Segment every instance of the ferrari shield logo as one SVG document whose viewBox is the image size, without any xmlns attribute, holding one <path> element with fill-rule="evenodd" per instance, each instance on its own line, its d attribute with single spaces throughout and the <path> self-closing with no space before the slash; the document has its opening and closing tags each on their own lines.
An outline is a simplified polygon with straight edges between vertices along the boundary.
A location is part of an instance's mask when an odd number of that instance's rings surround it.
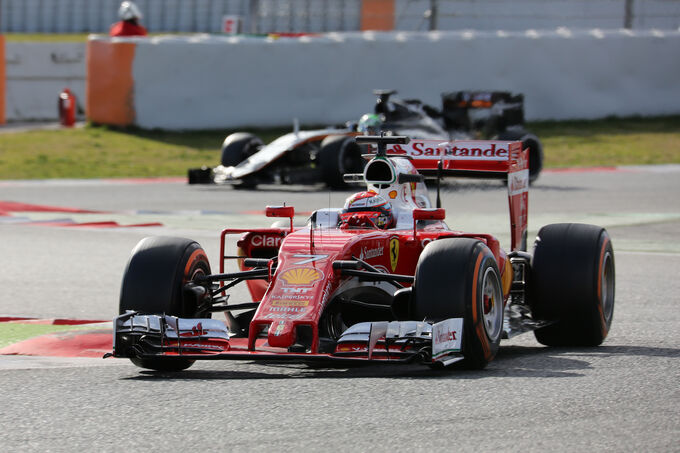
<svg viewBox="0 0 680 453">
<path fill-rule="evenodd" d="M 400 242 L 398 237 L 394 237 L 390 239 L 389 248 L 389 252 L 391 268 L 392 272 L 395 272 L 398 263 Z"/>
</svg>

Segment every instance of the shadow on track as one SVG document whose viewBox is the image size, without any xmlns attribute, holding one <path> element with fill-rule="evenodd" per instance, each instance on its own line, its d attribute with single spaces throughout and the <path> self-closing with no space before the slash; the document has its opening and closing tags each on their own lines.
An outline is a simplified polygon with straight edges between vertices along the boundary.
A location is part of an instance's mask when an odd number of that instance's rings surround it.
<svg viewBox="0 0 680 453">
<path fill-rule="evenodd" d="M 316 378 L 334 379 L 375 378 L 435 380 L 448 379 L 461 380 L 503 377 L 566 378 L 583 377 L 582 371 L 593 369 L 592 361 L 587 360 L 588 356 L 600 358 L 620 356 L 680 357 L 680 349 L 633 346 L 610 346 L 606 345 L 595 348 L 559 348 L 512 346 L 502 347 L 497 357 L 486 369 L 472 371 L 452 368 L 440 370 L 417 364 L 402 365 L 390 364 L 372 364 L 349 367 L 344 364 L 340 367 L 325 366 L 321 367 L 277 362 L 232 362 L 239 369 L 227 369 L 203 370 L 196 369 L 173 373 L 142 370 L 136 375 L 122 378 L 126 380 L 154 381 L 159 380 L 183 381 L 202 380 L 287 379 Z"/>
</svg>

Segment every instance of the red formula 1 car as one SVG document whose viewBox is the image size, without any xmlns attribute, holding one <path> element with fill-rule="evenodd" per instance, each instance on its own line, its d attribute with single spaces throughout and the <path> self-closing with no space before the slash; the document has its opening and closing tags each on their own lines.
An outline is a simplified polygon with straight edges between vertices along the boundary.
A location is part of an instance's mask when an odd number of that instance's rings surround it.
<svg viewBox="0 0 680 453">
<path fill-rule="evenodd" d="M 609 236 L 602 227 L 579 224 L 552 224 L 540 229 L 532 255 L 526 252 L 527 207 L 529 182 L 527 152 L 519 142 L 489 141 L 456 141 L 443 144 L 394 136 L 366 136 L 355 139 L 378 149 L 362 174 L 347 175 L 347 180 L 365 180 L 368 190 L 350 197 L 343 209 L 321 209 L 314 212 L 305 227 L 293 227 L 294 207 L 267 207 L 269 217 L 291 218 L 285 227 L 242 230 L 226 229 L 221 234 L 220 273 L 212 273 L 206 254 L 194 240 L 156 236 L 142 240 L 133 251 L 125 270 L 120 297 L 120 315 L 114 321 L 114 356 L 129 358 L 138 366 L 158 370 L 183 370 L 199 359 L 224 359 L 401 363 L 417 361 L 432 366 L 458 365 L 470 368 L 483 368 L 495 357 L 501 340 L 533 329 L 539 342 L 548 345 L 598 346 L 605 338 L 611 325 L 614 305 L 614 254 Z M 504 252 L 495 236 L 451 230 L 444 222 L 445 210 L 431 206 L 422 175 L 493 177 L 508 180 L 511 236 L 511 250 Z M 232 286 L 245 281 L 254 302 L 234 303 L 228 299 Z M 239 235 L 237 253 L 226 254 L 226 236 Z M 225 272 L 225 261 L 238 260 L 240 272 Z M 210 318 L 213 312 L 226 312 L 226 321 Z"/>
</svg>

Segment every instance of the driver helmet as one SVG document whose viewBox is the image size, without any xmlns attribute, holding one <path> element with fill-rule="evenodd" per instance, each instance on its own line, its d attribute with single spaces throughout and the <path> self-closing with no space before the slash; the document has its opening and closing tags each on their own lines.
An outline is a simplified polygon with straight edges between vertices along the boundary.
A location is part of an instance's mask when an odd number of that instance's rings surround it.
<svg viewBox="0 0 680 453">
<path fill-rule="evenodd" d="M 124 21 L 136 19 L 141 19 L 142 15 L 141 11 L 135 3 L 131 1 L 123 1 L 120 6 L 118 12 L 120 19 Z"/>
<path fill-rule="evenodd" d="M 358 125 L 357 130 L 365 135 L 379 135 L 381 131 L 381 127 L 383 122 L 382 116 L 377 114 L 364 114 L 360 119 Z"/>
<path fill-rule="evenodd" d="M 369 219 L 377 228 L 386 229 L 393 227 L 395 223 L 391 204 L 387 200 L 377 193 L 370 191 L 365 191 L 354 194 L 347 199 L 343 208 L 340 214 L 340 219 L 341 223 L 352 224 L 352 218 L 358 219 L 362 218 Z"/>
</svg>

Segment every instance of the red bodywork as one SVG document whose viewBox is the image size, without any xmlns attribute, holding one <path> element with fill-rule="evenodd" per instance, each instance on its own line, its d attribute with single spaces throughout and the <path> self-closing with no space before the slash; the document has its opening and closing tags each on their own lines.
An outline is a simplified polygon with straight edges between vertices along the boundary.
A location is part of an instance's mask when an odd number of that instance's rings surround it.
<svg viewBox="0 0 680 453">
<path fill-rule="evenodd" d="M 506 265 L 506 254 L 500 247 L 498 240 L 491 235 L 466 233 L 448 230 L 441 224 L 416 231 L 415 237 L 412 230 L 397 231 L 366 229 L 316 232 L 313 237 L 314 247 L 310 247 L 310 228 L 302 228 L 292 231 L 274 228 L 250 230 L 238 241 L 239 250 L 246 256 L 251 256 L 265 238 L 272 238 L 267 243 L 273 244 L 280 241 L 277 270 L 270 282 L 254 280 L 246 281 L 254 301 L 262 301 L 251 323 L 247 349 L 254 350 L 257 336 L 270 325 L 267 342 L 270 347 L 287 348 L 294 344 L 296 327 L 300 325 L 310 326 L 313 332 L 312 353 L 316 353 L 318 346 L 318 322 L 330 298 L 342 281 L 332 265 L 335 260 L 349 260 L 353 257 L 364 256 L 364 261 L 389 273 L 404 275 L 414 275 L 418 257 L 427 243 L 446 237 L 471 237 L 483 241 L 493 253 L 502 276 Z M 225 236 L 231 234 L 243 234 L 244 230 L 225 229 L 222 233 L 222 249 L 224 257 Z M 225 272 L 223 259 L 219 272 Z"/>
<path fill-rule="evenodd" d="M 478 239 L 488 246 L 495 259 L 502 277 L 503 296 L 506 302 L 512 280 L 512 266 L 496 238 L 488 234 L 468 233 L 450 230 L 441 220 L 444 212 L 415 210 L 412 228 L 385 230 L 364 228 L 360 229 L 293 227 L 292 223 L 293 207 L 267 208 L 267 216 L 290 217 L 291 221 L 289 228 L 226 229 L 221 232 L 220 261 L 220 273 L 224 273 L 226 260 L 237 257 L 226 255 L 226 239 L 228 235 L 238 234 L 238 257 L 267 258 L 277 257 L 274 271 L 274 260 L 269 261 L 270 276 L 267 280 L 246 280 L 253 301 L 260 302 L 251 322 L 247 339 L 233 338 L 215 345 L 215 351 L 206 346 L 201 355 L 233 355 L 237 358 L 265 355 L 284 355 L 290 358 L 315 356 L 322 358 L 332 355 L 319 352 L 319 322 L 336 291 L 355 277 L 343 275 L 333 267 L 333 262 L 359 258 L 378 270 L 390 274 L 413 276 L 421 253 L 429 242 L 446 237 L 466 237 Z M 459 174 L 485 172 L 499 178 L 508 178 L 508 189 L 512 246 L 512 250 L 523 250 L 527 225 L 528 160 L 526 150 L 521 150 L 521 142 L 486 142 L 495 153 L 504 146 L 506 154 L 503 159 L 459 159 L 443 148 L 431 147 L 431 154 L 420 156 L 407 149 L 393 149 L 389 151 L 411 156 L 412 165 L 421 171 L 434 170 L 441 161 L 444 170 L 455 171 Z M 312 330 L 311 349 L 306 353 L 290 352 L 300 327 Z M 412 141 L 411 145 L 427 149 L 428 141 Z M 416 228 L 416 220 L 431 219 L 424 227 Z M 249 270 L 239 258 L 240 270 Z"/>
</svg>

